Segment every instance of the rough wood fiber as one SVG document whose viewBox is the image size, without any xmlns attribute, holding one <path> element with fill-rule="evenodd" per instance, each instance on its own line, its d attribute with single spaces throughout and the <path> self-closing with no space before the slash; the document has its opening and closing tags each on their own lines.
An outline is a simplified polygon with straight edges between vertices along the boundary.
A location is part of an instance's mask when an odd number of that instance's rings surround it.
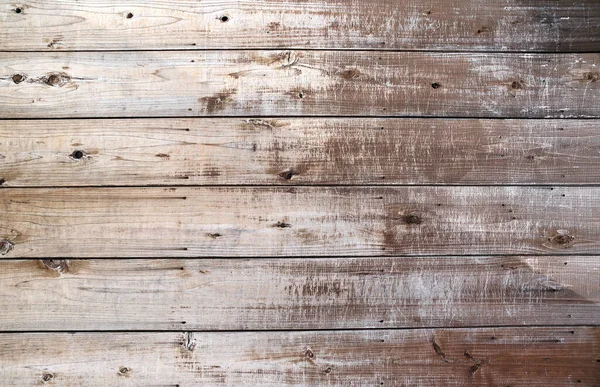
<svg viewBox="0 0 600 387">
<path fill-rule="evenodd" d="M 516 386 L 596 386 L 600 376 L 600 327 L 513 328 L 346 331 L 299 332 L 179 333 L 48 333 L 0 334 L 0 366 L 5 384 L 16 387 L 49 384 L 59 386 L 178 386 L 201 385 L 254 386 L 312 385 L 409 386 L 471 385 Z"/>
<path fill-rule="evenodd" d="M 597 121 L 589 120 L 361 119 L 348 120 L 335 118 L 265 119 L 172 119 L 48 120 L 0 121 L 0 175 L 4 187 L 109 185 L 220 185 L 263 184 L 269 185 L 354 184 L 600 184 L 600 133 Z"/>
<path fill-rule="evenodd" d="M 9 331 L 54 330 L 242 330 L 301 329 L 440 327 L 515 325 L 600 325 L 600 259 L 596 256 L 486 257 L 284 259 L 242 259 L 62 260 L 0 261 L 0 294 L 11 296 L 0 298 L 0 329 Z"/>
<path fill-rule="evenodd" d="M 399 116 L 490 117 L 600 117 L 600 54 L 505 54 L 333 51 L 179 51 L 169 52 L 63 53 L 0 53 L 0 115 L 5 118 L 212 116 L 327 115 L 351 116 L 364 115 Z"/>
<path fill-rule="evenodd" d="M 100 188 L 4 189 L 0 191 L 0 209 L 3 215 L 1 252 L 4 258 L 29 257 L 158 257 L 223 256 L 345 256 L 411 254 L 558 254 L 598 253 L 600 244 L 600 189 L 596 187 L 362 187 L 336 188 L 310 187 L 198 188 L 181 187 L 177 188 Z"/>
<path fill-rule="evenodd" d="M 71 50 L 245 48 L 272 48 L 285 47 L 342 49 L 347 48 L 428 50 L 449 50 L 586 51 L 597 50 L 600 44 L 598 29 L 600 22 L 600 8 L 595 0 L 557 1 L 514 0 L 481 2 L 477 0 L 432 1 L 428 2 L 386 0 L 370 1 L 336 0 L 251 1 L 215 0 L 193 2 L 182 0 L 164 0 L 134 1 L 101 0 L 80 2 L 68 0 L 30 0 L 25 3 L 16 3 L 4 0 L 0 4 L 0 38 L 2 50 Z"/>
</svg>

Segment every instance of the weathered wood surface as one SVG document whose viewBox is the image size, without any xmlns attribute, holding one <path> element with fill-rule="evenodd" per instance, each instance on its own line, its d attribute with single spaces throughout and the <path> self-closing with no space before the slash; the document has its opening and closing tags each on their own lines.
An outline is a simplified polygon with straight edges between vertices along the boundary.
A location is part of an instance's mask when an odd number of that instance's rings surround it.
<svg viewBox="0 0 600 387">
<path fill-rule="evenodd" d="M 290 115 L 385 116 L 504 117 L 600 117 L 600 54 L 501 54 L 341 51 L 207 51 L 147 52 L 79 52 L 57 53 L 0 53 L 0 115 L 4 118 L 117 117 Z"/>
<path fill-rule="evenodd" d="M 600 132 L 598 122 L 593 120 L 497 120 L 449 119 L 340 119 L 336 118 L 260 119 L 227 118 L 223 119 L 169 119 L 52 120 L 0 120 L 0 175 L 4 187 L 109 185 L 130 186 L 157 185 L 219 185 L 263 184 L 267 185 L 358 184 L 600 184 Z"/>
<path fill-rule="evenodd" d="M 290 47 L 342 49 L 346 48 L 432 50 L 595 51 L 600 45 L 598 26 L 600 22 L 600 8 L 595 0 L 541 2 L 533 0 L 516 0 L 482 2 L 475 0 L 434 1 L 428 3 L 387 0 L 357 2 L 350 0 L 326 1 L 322 0 L 254 1 L 213 0 L 198 2 L 179 0 L 122 1 L 108 0 L 77 2 L 66 0 L 30 0 L 23 4 L 3 0 L 0 6 L 0 39 L 2 50 L 71 50 L 245 48 L 267 48 Z"/>
<path fill-rule="evenodd" d="M 253 259 L 53 260 L 0 261 L 0 304 L 0 329 L 6 331 L 59 330 L 235 330 L 443 327 L 515 325 L 600 325 L 600 259 L 596 256 L 486 257 L 283 259 Z"/>
<path fill-rule="evenodd" d="M 104 188 L 4 189 L 0 191 L 0 210 L 2 214 L 2 258 L 33 257 L 173 257 L 208 256 L 351 256 L 409 254 L 557 254 L 598 253 L 600 244 L 600 189 L 595 187 L 364 187 L 326 188 L 322 187 Z"/>
<path fill-rule="evenodd" d="M 595 327 L 517 328 L 346 331 L 209 333 L 205 332 L 131 333 L 44 333 L 0 334 L 0 366 L 4 384 L 17 387 L 49 384 L 59 386 L 141 386 L 227 385 L 231 386 L 334 385 L 415 386 L 466 385 L 521 386 L 597 386 L 600 379 L 600 328 Z"/>
</svg>

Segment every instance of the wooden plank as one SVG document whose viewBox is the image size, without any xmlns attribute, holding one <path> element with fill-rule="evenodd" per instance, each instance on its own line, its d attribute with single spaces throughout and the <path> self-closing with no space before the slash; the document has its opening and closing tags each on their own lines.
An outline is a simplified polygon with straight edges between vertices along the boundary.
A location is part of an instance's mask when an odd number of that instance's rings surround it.
<svg viewBox="0 0 600 387">
<path fill-rule="evenodd" d="M 463 386 L 467 385 L 596 386 L 600 376 L 600 327 L 512 328 L 346 331 L 209 333 L 205 332 L 127 333 L 42 333 L 0 334 L 0 374 L 7 385 L 16 387 L 49 384 L 60 386 L 97 386 L 118 385 L 171 386 L 204 385 L 248 386 L 383 385 L 437 386 L 444 385 Z"/>
<path fill-rule="evenodd" d="M 90 257 L 187 257 L 210 256 L 334 256 L 442 254 L 559 254 L 598 253 L 600 244 L 600 189 L 596 187 L 419 187 L 363 187 L 329 188 L 323 187 L 105 188 L 4 189 L 0 191 L 0 209 L 3 217 L 0 249 L 4 258 L 35 257 L 85 258 Z"/>
<path fill-rule="evenodd" d="M 8 297 L 0 297 L 0 331 L 68 330 L 237 330 L 444 327 L 515 325 L 600 325 L 600 259 L 596 256 L 523 256 L 516 257 L 355 258 L 291 259 L 256 259 L 50 260 L 0 261 L 0 293 Z"/>
<path fill-rule="evenodd" d="M 328 118 L 308 119 L 171 119 L 52 120 L 0 120 L 0 176 L 5 187 L 113 185 L 125 186 L 162 185 L 222 185 L 263 184 L 267 185 L 358 184 L 600 184 L 600 139 L 597 120 L 365 119 L 358 118 L 353 120 Z"/>
<path fill-rule="evenodd" d="M 80 52 L 31 54 L 27 53 L 0 53 L 0 114 L 3 118 L 126 117 L 314 115 L 362 116 L 527 117 L 600 117 L 600 54 L 504 54 L 338 51 L 179 51 L 175 52 Z"/>
<path fill-rule="evenodd" d="M 386 0 L 363 2 L 340 0 L 333 3 L 321 0 L 261 1 L 208 0 L 203 2 L 149 0 L 145 2 L 108 0 L 77 2 L 66 0 L 34 0 L 18 3 L 3 0 L 0 6 L 0 38 L 3 50 L 73 50 L 243 48 L 341 48 L 445 50 L 596 51 L 600 44 L 597 27 L 600 23 L 600 10 L 595 0 L 541 2 L 532 0 L 508 0 L 500 2 L 480 2 L 476 0 L 433 1 L 427 3 Z"/>
</svg>

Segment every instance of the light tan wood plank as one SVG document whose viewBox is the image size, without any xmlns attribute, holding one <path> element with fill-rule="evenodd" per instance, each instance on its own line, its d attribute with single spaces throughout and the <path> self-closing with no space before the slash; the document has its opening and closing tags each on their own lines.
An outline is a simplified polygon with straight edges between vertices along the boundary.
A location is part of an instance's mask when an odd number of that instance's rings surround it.
<svg viewBox="0 0 600 387">
<path fill-rule="evenodd" d="M 300 0 L 288 1 L 264 0 L 257 1 L 209 0 L 198 2 L 179 0 L 162 0 L 134 1 L 100 0 L 80 2 L 71 0 L 32 0 L 22 3 L 3 0 L 0 6 L 0 38 L 2 50 L 82 50 L 216 48 L 276 48 L 281 47 L 314 48 L 422 49 L 450 50 L 493 50 L 592 51 L 598 49 L 600 42 L 597 27 L 600 22 L 600 9 L 594 0 L 540 2 L 531 0 L 510 0 L 499 2 L 483 2 L 471 0 L 416 2 L 385 0 L 362 2 L 343 0 L 332 2 L 321 0 Z"/>
<path fill-rule="evenodd" d="M 5 118 L 212 116 L 326 115 L 339 116 L 376 115 L 393 116 L 496 117 L 600 117 L 600 54 L 504 54 L 343 51 L 179 51 L 175 52 L 111 52 L 39 53 L 33 56 L 29 53 L 0 53 L 0 115 Z"/>
<path fill-rule="evenodd" d="M 190 385 L 267 386 L 295 385 L 300 386 L 330 385 L 417 386 L 467 385 L 520 386 L 596 386 L 600 376 L 600 327 L 526 328 L 455 329 L 294 332 L 188 333 L 50 333 L 0 334 L 0 374 L 5 384 L 16 387 L 49 384 L 59 386 L 140 386 L 186 386 Z"/>
<path fill-rule="evenodd" d="M 0 120 L 0 174 L 4 187 L 109 185 L 210 185 L 264 184 L 269 185 L 358 184 L 600 184 L 600 139 L 599 122 L 594 120 L 364 119 L 247 119 L 239 118 L 217 119 L 172 119 L 53 120 Z"/>
<path fill-rule="evenodd" d="M 553 325 L 600 325 L 600 260 L 598 256 L 487 257 L 279 259 L 224 259 L 48 260 L 0 261 L 0 330 L 12 331 L 67 330 L 170 330 L 176 329 L 223 330 L 307 329 L 438 327 L 442 326 Z"/>
<path fill-rule="evenodd" d="M 558 254 L 598 253 L 600 244 L 600 189 L 596 187 L 385 187 L 373 188 L 360 187 L 340 188 L 309 187 L 181 188 L 104 188 L 0 189 L 0 206 L 2 221 L 0 250 L 5 258 L 28 257 L 58 257 L 62 258 L 111 257 L 269 256 L 432 254 Z"/>
</svg>

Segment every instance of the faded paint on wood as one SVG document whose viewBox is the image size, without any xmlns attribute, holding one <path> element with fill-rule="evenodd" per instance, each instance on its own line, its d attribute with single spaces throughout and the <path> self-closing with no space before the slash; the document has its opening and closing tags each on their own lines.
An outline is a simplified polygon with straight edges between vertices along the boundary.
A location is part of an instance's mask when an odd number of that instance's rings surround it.
<svg viewBox="0 0 600 387">
<path fill-rule="evenodd" d="M 41 53 L 34 56 L 28 53 L 0 53 L 0 115 L 5 118 L 212 116 L 327 115 L 350 116 L 530 117 L 600 117 L 600 54 L 504 54 L 338 51 L 179 51 L 175 52 L 95 52 Z"/>
<path fill-rule="evenodd" d="M 510 0 L 499 2 L 468 0 L 417 2 L 384 0 L 359 2 L 350 0 L 325 1 L 321 0 L 264 1 L 224 1 L 210 0 L 201 2 L 152 0 L 142 2 L 109 0 L 76 2 L 65 0 L 30 0 L 25 3 L 15 3 L 4 0 L 0 5 L 0 38 L 3 50 L 72 50 L 246 48 L 272 48 L 285 47 L 342 49 L 346 48 L 432 50 L 595 51 L 600 44 L 597 27 L 600 23 L 600 6 L 593 0 L 539 2 L 530 0 Z"/>
<path fill-rule="evenodd" d="M 169 188 L 100 188 L 4 189 L 0 191 L 0 209 L 3 215 L 2 230 L 2 258 L 31 257 L 158 257 L 235 256 L 338 256 L 444 254 L 560 254 L 597 253 L 600 242 L 600 197 L 598 187 L 358 187 L 334 188 L 312 187 L 222 187 L 208 188 L 173 187 Z"/>
<path fill-rule="evenodd" d="M 109 185 L 250 185 L 373 184 L 600 184 L 600 136 L 597 122 L 592 120 L 363 119 L 311 118 L 288 119 L 280 118 L 250 119 L 238 118 L 216 119 L 170 119 L 53 120 L 0 120 L 0 175 L 4 187 Z"/>
<path fill-rule="evenodd" d="M 460 386 L 471 385 L 518 386 L 596 386 L 600 376 L 600 327 L 510 328 L 407 330 L 209 333 L 205 332 L 168 333 L 42 333 L 0 334 L 0 364 L 4 384 L 17 387 L 47 384 L 62 386 L 150 385 L 155 386 L 220 385 L 234 386 L 331 385 L 337 386 L 360 385 Z"/>
<path fill-rule="evenodd" d="M 11 331 L 52 330 L 232 330 L 386 328 L 455 326 L 535 325 L 600 325 L 600 260 L 597 256 L 521 257 L 349 258 L 321 259 L 251 259 L 51 260 L 0 261 L 0 294 L 11 295 L 0 299 L 0 329 Z"/>
</svg>

